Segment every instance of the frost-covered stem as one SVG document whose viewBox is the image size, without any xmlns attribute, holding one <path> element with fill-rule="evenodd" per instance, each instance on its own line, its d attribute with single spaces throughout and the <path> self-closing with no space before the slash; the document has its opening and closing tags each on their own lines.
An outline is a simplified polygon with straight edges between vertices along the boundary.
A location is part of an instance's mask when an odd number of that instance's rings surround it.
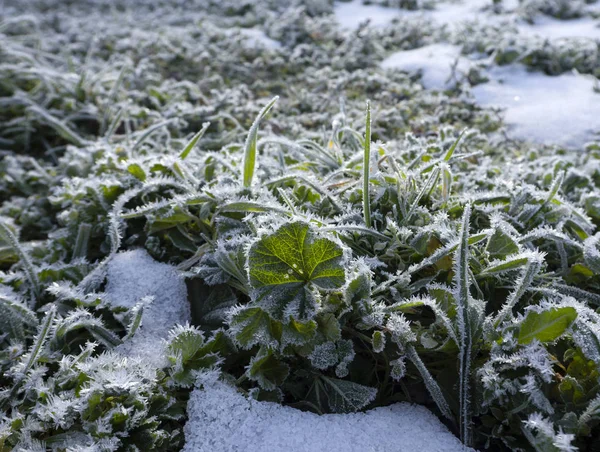
<svg viewBox="0 0 600 452">
<path fill-rule="evenodd" d="M 249 130 L 245 144 L 245 149 L 243 167 L 243 187 L 247 189 L 251 187 L 254 174 L 256 161 L 257 143 L 258 131 L 260 122 L 268 113 L 275 103 L 279 98 L 279 96 L 275 96 L 260 112 Z"/>
<path fill-rule="evenodd" d="M 18 240 L 12 231 L 4 222 L 0 221 L 0 237 L 9 244 L 18 256 L 25 272 L 27 278 L 32 288 L 34 296 L 31 302 L 31 308 L 35 307 L 37 298 L 41 292 L 41 286 L 32 262 L 31 261 L 29 256 L 21 246 Z"/>
<path fill-rule="evenodd" d="M 370 102 L 367 100 L 366 115 L 366 126 L 363 161 L 363 212 L 366 226 L 370 228 L 372 224 L 371 218 L 369 186 L 370 176 L 370 164 L 371 142 L 371 111 Z"/>
<path fill-rule="evenodd" d="M 415 366 L 421 375 L 424 383 L 439 409 L 446 418 L 452 419 L 452 414 L 449 406 L 439 386 L 428 370 L 427 368 L 418 355 L 415 349 L 412 345 L 406 345 L 406 352 L 408 357 Z"/>
<path fill-rule="evenodd" d="M 456 292 L 455 298 L 456 302 L 458 329 L 460 343 L 459 360 L 460 367 L 459 378 L 459 394 L 460 414 L 459 418 L 460 430 L 460 437 L 464 444 L 470 445 L 470 425 L 471 421 L 470 410 L 470 375 L 472 340 L 470 332 L 469 311 L 469 242 L 469 223 L 471 212 L 471 206 L 467 205 L 464 211 L 461 228 L 458 248 L 456 252 L 455 264 Z"/>
</svg>

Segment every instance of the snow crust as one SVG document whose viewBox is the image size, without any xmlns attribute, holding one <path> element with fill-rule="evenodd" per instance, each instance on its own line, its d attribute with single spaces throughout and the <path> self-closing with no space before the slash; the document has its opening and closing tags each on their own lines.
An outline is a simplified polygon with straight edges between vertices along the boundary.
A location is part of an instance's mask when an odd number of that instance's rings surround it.
<svg viewBox="0 0 600 452">
<path fill-rule="evenodd" d="M 485 106 L 497 106 L 504 109 L 504 118 L 512 137 L 533 142 L 566 146 L 580 146 L 600 131 L 600 95 L 594 91 L 594 82 L 591 78 L 574 74 L 566 74 L 551 77 L 539 72 L 530 72 L 522 65 L 495 67 L 486 72 L 491 79 L 490 82 L 472 87 L 472 93 L 479 104 Z"/>
<path fill-rule="evenodd" d="M 362 413 L 318 415 L 301 411 L 274 403 L 247 399 L 226 383 L 216 382 L 192 392 L 188 407 L 189 420 L 184 429 L 186 440 L 183 452 L 232 452 L 236 451 L 253 452 L 458 452 L 474 450 L 463 446 L 432 413 L 423 407 L 406 403 L 400 403 L 387 407 L 378 408 Z"/>
<path fill-rule="evenodd" d="M 541 16 L 535 19 L 535 23 L 531 25 L 523 23 L 518 23 L 518 28 L 521 33 L 527 36 L 538 36 L 548 39 L 571 38 L 587 38 L 596 40 L 600 40 L 600 29 L 598 21 L 588 17 L 584 17 L 579 19 L 561 20 L 545 16 Z"/>
<path fill-rule="evenodd" d="M 133 337 L 115 349 L 124 356 L 147 359 L 150 364 L 158 367 L 164 363 L 164 340 L 167 336 L 170 329 L 178 324 L 184 324 L 191 320 L 190 307 L 187 298 L 187 289 L 183 278 L 177 271 L 175 267 L 155 261 L 145 250 L 140 249 L 118 253 L 109 263 L 107 274 L 108 281 L 106 291 L 112 305 L 130 309 L 145 297 L 154 297 L 151 302 L 145 305 L 140 328 Z"/>
<path fill-rule="evenodd" d="M 453 67 L 456 62 L 456 76 L 469 70 L 470 64 L 466 58 L 461 57 L 461 51 L 459 46 L 441 43 L 439 44 L 434 44 L 411 50 L 397 52 L 392 54 L 381 63 L 381 66 L 386 69 L 397 69 L 410 72 L 420 71 L 422 75 L 421 80 L 424 87 L 428 89 L 439 89 L 450 88 L 456 83 L 456 79 L 453 75 Z"/>
</svg>

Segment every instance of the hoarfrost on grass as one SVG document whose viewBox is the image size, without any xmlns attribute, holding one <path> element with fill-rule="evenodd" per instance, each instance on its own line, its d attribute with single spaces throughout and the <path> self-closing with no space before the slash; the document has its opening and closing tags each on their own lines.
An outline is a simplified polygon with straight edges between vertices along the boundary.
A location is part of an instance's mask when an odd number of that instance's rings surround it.
<svg viewBox="0 0 600 452">
<path fill-rule="evenodd" d="M 274 452 L 331 452 L 335 451 L 354 452 L 460 452 L 473 450 L 463 446 L 432 413 L 422 406 L 400 403 L 360 413 L 319 415 L 272 403 L 248 399 L 225 383 L 212 383 L 203 389 L 197 389 L 192 393 L 188 407 L 189 420 L 185 427 L 186 443 L 183 452 L 227 452 L 238 450 L 249 452 L 269 451 Z"/>
</svg>

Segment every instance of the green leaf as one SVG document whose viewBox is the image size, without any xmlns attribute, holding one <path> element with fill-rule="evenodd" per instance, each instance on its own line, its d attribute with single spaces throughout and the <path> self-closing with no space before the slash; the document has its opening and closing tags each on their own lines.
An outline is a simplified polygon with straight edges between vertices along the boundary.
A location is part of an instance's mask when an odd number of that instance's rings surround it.
<svg viewBox="0 0 600 452">
<path fill-rule="evenodd" d="M 481 272 L 479 276 L 489 276 L 510 271 L 516 270 L 526 265 L 530 261 L 531 255 L 530 251 L 515 255 L 513 255 L 506 259 L 501 261 L 497 261 L 492 263 L 486 268 Z"/>
<path fill-rule="evenodd" d="M 301 346 L 306 344 L 308 342 L 316 335 L 317 323 L 313 320 L 304 323 L 298 322 L 291 317 L 289 324 L 283 325 L 281 343 L 282 341 L 282 348 L 289 344 Z"/>
<path fill-rule="evenodd" d="M 377 389 L 361 385 L 350 381 L 320 376 L 314 382 L 307 395 L 307 399 L 325 411 L 327 407 L 329 411 L 336 413 L 346 413 L 358 411 L 366 406 L 376 398 Z"/>
<path fill-rule="evenodd" d="M 572 307 L 564 307 L 562 308 L 555 308 L 540 312 L 530 311 L 522 323 L 519 331 L 518 340 L 519 343 L 525 345 L 530 343 L 535 339 L 541 342 L 552 342 L 561 336 L 577 317 L 577 311 Z"/>
<path fill-rule="evenodd" d="M 384 349 L 385 348 L 386 340 L 385 334 L 381 331 L 374 331 L 372 335 L 372 343 L 373 351 L 377 353 L 381 353 Z"/>
<path fill-rule="evenodd" d="M 249 254 L 249 267 L 250 283 L 254 290 L 253 300 L 276 320 L 283 320 L 291 317 L 300 321 L 310 320 L 315 314 L 317 309 L 317 301 L 312 286 L 322 289 L 335 289 L 341 287 L 345 280 L 345 273 L 342 265 L 343 251 L 337 244 L 327 238 L 319 238 L 312 232 L 307 224 L 300 222 L 294 222 L 283 226 L 274 233 L 262 238 L 251 247 Z"/>
<path fill-rule="evenodd" d="M 266 312 L 261 309 L 256 307 L 239 309 L 233 313 L 229 323 L 230 331 L 238 345 L 244 349 L 248 349 L 258 344 L 270 347 L 277 347 L 281 338 L 282 332 L 281 323 L 272 320 Z"/>
<path fill-rule="evenodd" d="M 202 126 L 201 130 L 193 137 L 180 154 L 179 157 L 183 160 L 187 157 L 196 144 L 199 140 L 204 134 L 210 125 L 210 122 L 206 122 L 202 124 Z"/>
<path fill-rule="evenodd" d="M 254 202 L 246 201 L 239 201 L 226 204 L 218 208 L 217 213 L 228 212 L 256 213 L 264 212 L 274 212 L 289 215 L 290 213 L 284 209 L 266 205 Z"/>
<path fill-rule="evenodd" d="M 257 146 L 257 139 L 260 122 L 268 113 L 278 99 L 279 97 L 275 96 L 260 112 L 249 130 L 245 145 L 244 163 L 243 172 L 243 187 L 248 188 L 252 185 L 252 181 L 255 169 Z"/>
<path fill-rule="evenodd" d="M 218 361 L 218 353 L 225 338 L 223 332 L 219 332 L 207 342 L 204 338 L 201 331 L 194 327 L 186 326 L 177 326 L 171 334 L 171 340 L 167 347 L 167 356 L 171 366 L 170 375 L 174 382 L 183 387 L 189 387 L 194 384 L 196 377 L 196 373 L 199 369 L 208 368 L 215 365 Z"/>
<path fill-rule="evenodd" d="M 246 374 L 248 378 L 258 383 L 261 388 L 269 391 L 274 390 L 284 382 L 289 373 L 289 366 L 278 360 L 272 351 L 262 347 L 261 349 L 252 359 L 247 369 Z"/>
<path fill-rule="evenodd" d="M 515 254 L 519 252 L 519 248 L 516 242 L 507 234 L 499 229 L 496 229 L 494 233 L 490 237 L 486 249 L 492 259 L 503 259 L 510 255 Z"/>
<path fill-rule="evenodd" d="M 361 301 L 370 299 L 371 293 L 371 281 L 369 275 L 365 273 L 360 273 L 358 276 L 350 281 L 346 289 L 345 297 L 347 303 L 351 306 Z"/>
<path fill-rule="evenodd" d="M 454 153 L 461 139 L 468 129 L 466 127 L 460 134 L 456 140 L 446 153 L 443 160 L 447 162 L 448 161 L 450 160 Z"/>
<path fill-rule="evenodd" d="M 140 165 L 136 163 L 131 163 L 133 164 L 128 165 L 127 170 L 129 173 L 142 182 L 146 180 L 146 174 L 145 172 Z"/>
</svg>

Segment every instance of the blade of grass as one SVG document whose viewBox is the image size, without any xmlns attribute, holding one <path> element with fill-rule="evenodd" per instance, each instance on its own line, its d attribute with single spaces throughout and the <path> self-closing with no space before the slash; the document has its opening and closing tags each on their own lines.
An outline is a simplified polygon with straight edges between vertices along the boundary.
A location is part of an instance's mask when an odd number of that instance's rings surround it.
<svg viewBox="0 0 600 452">
<path fill-rule="evenodd" d="M 260 122 L 268 113 L 279 98 L 279 96 L 275 96 L 260 112 L 249 130 L 245 144 L 245 149 L 243 171 L 243 186 L 246 188 L 250 188 L 254 174 L 256 161 L 257 141 L 258 133 Z"/>
<path fill-rule="evenodd" d="M 370 228 L 372 224 L 371 218 L 369 186 L 370 178 L 370 163 L 371 141 L 371 111 L 370 102 L 367 100 L 366 115 L 366 126 L 363 161 L 363 213 L 366 226 Z"/>
<path fill-rule="evenodd" d="M 210 122 L 206 122 L 202 124 L 202 126 L 201 130 L 193 137 L 180 154 L 179 157 L 183 160 L 187 157 L 196 144 L 199 140 L 204 134 L 210 125 Z"/>
</svg>

